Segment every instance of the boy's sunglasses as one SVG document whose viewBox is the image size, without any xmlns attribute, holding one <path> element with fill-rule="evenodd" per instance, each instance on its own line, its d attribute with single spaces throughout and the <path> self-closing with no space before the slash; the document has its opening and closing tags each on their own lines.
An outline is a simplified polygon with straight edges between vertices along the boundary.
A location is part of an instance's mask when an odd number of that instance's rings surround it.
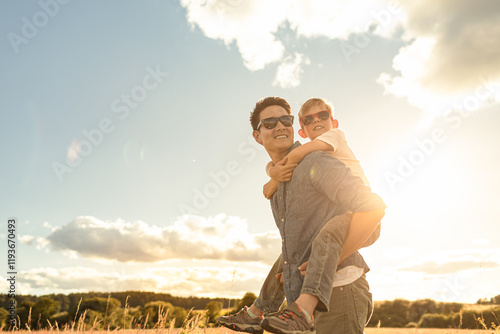
<svg viewBox="0 0 500 334">
<path fill-rule="evenodd" d="M 278 125 L 278 121 L 282 123 L 285 127 L 289 127 L 293 125 L 293 122 L 294 116 L 290 115 L 283 115 L 285 116 L 267 118 L 260 121 L 257 127 L 257 130 L 259 130 L 261 125 L 262 125 L 267 129 L 273 129 Z"/>
<path fill-rule="evenodd" d="M 326 120 L 331 117 L 331 115 L 330 111 L 326 110 L 325 111 L 321 111 L 315 114 L 305 116 L 300 119 L 300 121 L 303 125 L 307 125 L 311 124 L 316 116 L 320 119 L 322 120 Z"/>
</svg>

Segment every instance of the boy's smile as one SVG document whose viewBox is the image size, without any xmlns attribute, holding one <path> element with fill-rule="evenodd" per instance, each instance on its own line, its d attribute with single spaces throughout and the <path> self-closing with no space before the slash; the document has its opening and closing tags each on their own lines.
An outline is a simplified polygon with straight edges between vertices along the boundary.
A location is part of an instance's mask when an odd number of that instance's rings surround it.
<svg viewBox="0 0 500 334">
<path fill-rule="evenodd" d="M 322 134 L 332 129 L 337 127 L 333 120 L 332 116 L 325 120 L 320 119 L 316 114 L 322 111 L 326 110 L 326 106 L 322 105 L 313 105 L 310 109 L 303 117 L 310 115 L 315 115 L 312 122 L 307 125 L 301 124 L 304 134 L 311 140 L 313 140 Z"/>
</svg>

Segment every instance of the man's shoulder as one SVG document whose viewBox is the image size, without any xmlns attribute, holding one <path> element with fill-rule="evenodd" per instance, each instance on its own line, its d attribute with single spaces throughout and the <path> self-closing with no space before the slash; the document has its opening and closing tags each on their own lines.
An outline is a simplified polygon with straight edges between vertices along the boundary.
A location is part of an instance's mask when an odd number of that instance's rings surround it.
<svg viewBox="0 0 500 334">
<path fill-rule="evenodd" d="M 296 169 L 301 170 L 305 170 L 305 171 L 309 170 L 313 168 L 318 171 L 321 170 L 326 170 L 331 168 L 340 167 L 345 167 L 345 165 L 342 161 L 335 157 L 330 154 L 323 151 L 314 151 L 305 156 L 302 160 L 298 165 Z"/>
<path fill-rule="evenodd" d="M 327 163 L 338 163 L 343 164 L 339 159 L 324 151 L 315 151 L 306 155 L 303 159 L 299 165 L 302 164 L 306 165 L 308 164 L 312 165 L 320 163 L 320 164 Z"/>
</svg>

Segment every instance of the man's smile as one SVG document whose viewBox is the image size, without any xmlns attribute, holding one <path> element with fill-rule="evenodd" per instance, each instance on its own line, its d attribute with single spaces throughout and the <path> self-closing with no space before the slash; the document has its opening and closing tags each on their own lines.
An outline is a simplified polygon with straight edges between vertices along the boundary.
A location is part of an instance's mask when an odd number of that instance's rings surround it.
<svg viewBox="0 0 500 334">
<path fill-rule="evenodd" d="M 279 133 L 281 134 L 276 134 L 274 137 L 274 139 L 279 139 L 288 138 L 288 134 L 284 133 Z"/>
</svg>

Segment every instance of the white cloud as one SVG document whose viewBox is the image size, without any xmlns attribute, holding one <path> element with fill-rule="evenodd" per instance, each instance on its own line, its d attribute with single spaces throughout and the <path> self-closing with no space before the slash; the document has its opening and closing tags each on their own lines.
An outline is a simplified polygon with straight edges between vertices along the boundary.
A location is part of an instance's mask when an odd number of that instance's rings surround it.
<svg viewBox="0 0 500 334">
<path fill-rule="evenodd" d="M 496 296 L 498 276 L 500 272 L 500 249 L 469 249 L 436 251 L 426 254 L 419 252 L 408 252 L 409 249 L 401 248 L 394 248 L 387 251 L 398 258 L 398 251 L 402 250 L 405 255 L 390 264 L 386 261 L 377 266 L 372 266 L 372 270 L 368 273 L 368 278 L 375 300 L 388 300 L 398 298 L 402 298 L 410 300 L 430 298 L 440 301 L 474 303 L 480 298 Z"/>
<path fill-rule="evenodd" d="M 493 0 L 485 0 L 474 2 L 448 0 L 438 1 L 425 0 L 416 2 L 402 2 L 407 17 L 404 24 L 405 38 L 411 43 L 401 49 L 393 61 L 393 68 L 399 73 L 395 75 L 383 73 L 377 81 L 384 86 L 386 92 L 398 96 L 405 96 L 411 104 L 424 110 L 432 116 L 440 116 L 454 109 L 466 109 L 466 111 L 474 111 L 493 101 L 500 101 L 500 89 L 488 90 L 484 82 L 500 80 L 500 45 L 498 41 L 500 37 L 500 2 Z M 483 92 L 478 96 L 477 92 L 482 89 Z"/>
<path fill-rule="evenodd" d="M 240 298 L 248 291 L 258 292 L 265 276 L 261 267 L 257 265 L 252 268 L 236 268 L 232 265 L 222 262 L 217 265 L 200 261 L 196 265 L 180 268 L 164 263 L 162 268 L 134 268 L 121 273 L 117 271 L 84 267 L 70 267 L 57 269 L 53 268 L 36 268 L 20 273 L 19 289 L 27 293 L 43 294 L 48 293 L 62 293 L 96 291 L 108 292 L 133 290 L 142 291 L 151 291 L 169 293 L 179 296 L 196 296 L 219 297 L 223 296 Z"/>
<path fill-rule="evenodd" d="M 424 258 L 420 257 L 419 261 L 414 263 L 407 263 L 398 270 L 416 272 L 421 272 L 430 275 L 443 275 L 457 273 L 457 272 L 470 270 L 474 271 L 480 269 L 493 268 L 500 269 L 500 249 L 471 249 L 467 250 L 441 252 Z"/>
<path fill-rule="evenodd" d="M 46 238 L 31 236 L 33 235 L 19 235 L 18 238 L 20 242 L 30 246 L 34 246 L 39 250 L 45 249 L 46 247 L 49 243 Z"/>
<path fill-rule="evenodd" d="M 169 259 L 223 259 L 233 261 L 261 261 L 272 264 L 279 253 L 281 244 L 277 232 L 273 232 L 253 234 L 249 233 L 246 221 L 236 217 L 229 217 L 221 214 L 214 217 L 182 216 L 172 226 L 166 227 L 151 226 L 141 221 L 130 223 L 119 219 L 115 221 L 102 221 L 96 218 L 88 216 L 78 217 L 73 221 L 64 226 L 55 229 L 46 239 L 54 249 L 80 255 L 86 257 L 104 258 L 124 262 L 154 262 Z"/>
<path fill-rule="evenodd" d="M 188 21 L 193 27 L 197 25 L 208 38 L 222 40 L 228 46 L 235 44 L 241 55 L 244 65 L 251 71 L 260 70 L 270 64 L 278 63 L 277 73 L 274 84 L 286 88 L 294 87 L 300 84 L 300 75 L 302 66 L 307 63 L 303 57 L 288 49 L 287 43 L 279 37 L 279 30 L 288 26 L 295 34 L 296 38 L 304 37 L 308 38 L 321 37 L 327 37 L 333 39 L 346 39 L 352 34 L 366 32 L 373 28 L 375 34 L 388 35 L 400 21 L 400 7 L 387 0 L 355 0 L 331 1 L 327 0 L 299 1 L 289 1 L 281 0 L 275 1 L 257 0 L 253 1 L 231 0 L 181 0 L 181 4 L 186 8 Z"/>
<path fill-rule="evenodd" d="M 275 34 L 280 24 L 284 21 L 286 13 L 283 9 L 287 7 L 287 1 L 283 0 L 277 1 L 269 1 L 261 0 L 253 1 L 201 0 L 181 0 L 181 4 L 187 9 L 187 19 L 193 25 L 197 25 L 208 38 L 223 40 L 225 44 L 229 45 L 234 42 L 241 53 L 245 66 L 252 71 L 264 68 L 268 64 L 280 60 L 284 52 L 284 47 L 282 42 L 276 39 Z"/>
<path fill-rule="evenodd" d="M 300 83 L 300 77 L 303 71 L 301 65 L 304 63 L 309 65 L 309 59 L 304 59 L 304 55 L 297 53 L 295 53 L 294 57 L 287 57 L 278 67 L 275 79 L 273 85 L 282 87 L 283 88 L 290 88 L 298 86 Z"/>
</svg>

